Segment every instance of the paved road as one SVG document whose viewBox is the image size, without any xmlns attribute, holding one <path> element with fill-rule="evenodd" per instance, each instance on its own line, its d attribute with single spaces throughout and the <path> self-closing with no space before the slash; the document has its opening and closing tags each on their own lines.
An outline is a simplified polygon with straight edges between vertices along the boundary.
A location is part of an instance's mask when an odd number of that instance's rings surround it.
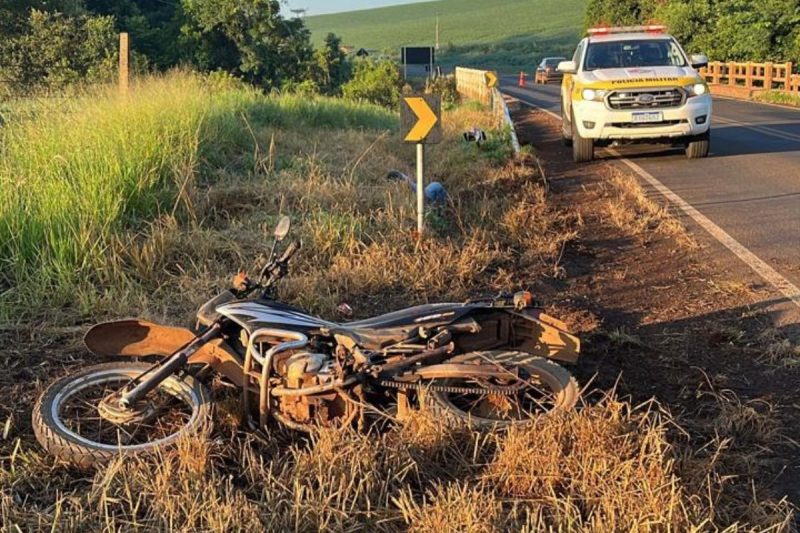
<svg viewBox="0 0 800 533">
<path fill-rule="evenodd" d="M 623 155 L 650 174 L 736 240 L 796 287 L 800 287 L 800 110 L 727 99 L 715 98 L 712 134 L 711 157 L 703 160 L 687 160 L 682 151 L 656 146 L 634 146 L 619 150 Z M 516 78 L 502 77 L 502 91 L 526 103 L 560 114 L 558 85 L 517 87 Z M 601 150 L 599 157 L 615 157 Z"/>
</svg>

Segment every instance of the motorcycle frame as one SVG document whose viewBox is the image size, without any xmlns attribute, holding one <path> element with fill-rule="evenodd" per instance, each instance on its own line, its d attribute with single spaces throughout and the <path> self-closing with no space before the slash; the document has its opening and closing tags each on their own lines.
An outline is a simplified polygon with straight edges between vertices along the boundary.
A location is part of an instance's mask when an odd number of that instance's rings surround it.
<svg viewBox="0 0 800 533">
<path fill-rule="evenodd" d="M 286 351 L 303 349 L 309 342 L 308 337 L 300 332 L 275 328 L 261 328 L 250 336 L 244 361 L 240 362 L 238 357 L 222 338 L 208 338 L 219 331 L 212 327 L 199 337 L 186 328 L 164 326 L 140 320 L 126 320 L 99 324 L 90 329 L 84 339 L 87 348 L 95 355 L 105 357 L 162 357 L 166 361 L 179 355 L 195 343 L 204 341 L 182 360 L 180 366 L 206 364 L 242 390 L 242 404 L 245 417 L 250 418 L 250 394 L 258 394 L 259 425 L 265 428 L 270 416 L 270 381 L 272 362 L 275 356 Z M 453 344 L 448 345 L 411 356 L 406 364 L 396 364 L 387 372 L 381 374 L 379 378 L 388 379 L 395 377 L 407 381 L 427 379 L 479 376 L 484 377 L 500 377 L 509 375 L 507 370 L 499 371 L 489 365 L 461 364 L 447 361 L 409 371 L 409 367 L 419 360 L 447 354 L 457 357 Z M 346 388 L 356 384 L 360 377 L 353 375 L 342 381 L 291 391 L 291 395 L 308 396 Z M 178 370 L 173 367 L 166 373 L 167 364 L 153 368 L 153 374 L 140 384 L 157 384 L 159 380 L 158 372 L 163 370 L 167 375 Z M 280 341 L 262 355 L 260 347 L 262 343 Z M 257 388 L 252 387 L 252 381 L 257 381 Z M 254 362 L 261 366 L 260 370 L 255 368 Z M 281 393 L 273 396 L 290 395 Z"/>
</svg>

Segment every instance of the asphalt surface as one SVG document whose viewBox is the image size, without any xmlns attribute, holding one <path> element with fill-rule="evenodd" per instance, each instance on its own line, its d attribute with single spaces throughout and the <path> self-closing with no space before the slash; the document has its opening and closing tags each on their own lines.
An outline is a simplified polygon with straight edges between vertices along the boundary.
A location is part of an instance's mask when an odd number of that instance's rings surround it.
<svg viewBox="0 0 800 533">
<path fill-rule="evenodd" d="M 794 285 L 800 286 L 800 110 L 714 97 L 711 152 L 709 159 L 687 160 L 683 151 L 655 145 L 638 145 L 617 149 L 621 154 L 641 167 L 722 229 Z M 502 77 L 502 91 L 524 102 L 560 115 L 559 86 L 555 84 L 545 86 L 528 84 L 525 88 L 518 88 L 516 77 Z M 616 158 L 604 150 L 598 150 L 598 158 Z"/>
</svg>

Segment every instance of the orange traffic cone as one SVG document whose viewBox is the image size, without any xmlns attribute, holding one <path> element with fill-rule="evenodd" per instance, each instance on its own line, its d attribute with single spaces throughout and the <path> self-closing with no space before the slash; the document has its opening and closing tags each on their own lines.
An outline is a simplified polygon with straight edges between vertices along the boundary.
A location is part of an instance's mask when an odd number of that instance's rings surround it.
<svg viewBox="0 0 800 533">
<path fill-rule="evenodd" d="M 520 73 L 518 85 L 520 86 L 518 87 L 525 87 L 525 75 L 524 71 L 521 71 Z"/>
</svg>

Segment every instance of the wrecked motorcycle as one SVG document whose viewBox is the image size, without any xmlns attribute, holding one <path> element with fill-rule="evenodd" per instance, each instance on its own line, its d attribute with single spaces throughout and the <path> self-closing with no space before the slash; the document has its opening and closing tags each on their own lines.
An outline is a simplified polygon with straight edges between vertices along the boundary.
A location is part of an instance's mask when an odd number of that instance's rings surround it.
<svg viewBox="0 0 800 533">
<path fill-rule="evenodd" d="M 206 426 L 211 416 L 212 399 L 206 384 L 216 374 L 223 383 L 241 391 L 242 412 L 251 428 L 265 428 L 272 421 L 296 430 L 311 431 L 322 426 L 345 427 L 364 420 L 365 410 L 380 410 L 399 420 L 412 409 L 431 408 L 445 421 L 495 427 L 524 424 L 539 415 L 572 408 L 578 400 L 579 387 L 568 371 L 554 361 L 574 363 L 580 350 L 579 340 L 567 332 L 565 325 L 535 306 L 528 292 L 469 302 L 422 305 L 359 321 L 336 323 L 323 320 L 275 300 L 275 284 L 288 273 L 288 264 L 300 245 L 292 242 L 279 257 L 278 248 L 289 232 L 289 220 L 284 216 L 277 226 L 269 258 L 256 281 L 240 273 L 231 289 L 225 290 L 199 308 L 195 330 L 163 326 L 136 319 L 105 323 L 90 328 L 84 340 L 89 351 L 98 356 L 123 359 L 82 369 L 52 383 L 42 394 L 33 411 L 33 428 L 40 443 L 52 454 L 78 466 L 88 467 L 115 457 L 149 451 L 175 443 L 183 435 Z"/>
</svg>

